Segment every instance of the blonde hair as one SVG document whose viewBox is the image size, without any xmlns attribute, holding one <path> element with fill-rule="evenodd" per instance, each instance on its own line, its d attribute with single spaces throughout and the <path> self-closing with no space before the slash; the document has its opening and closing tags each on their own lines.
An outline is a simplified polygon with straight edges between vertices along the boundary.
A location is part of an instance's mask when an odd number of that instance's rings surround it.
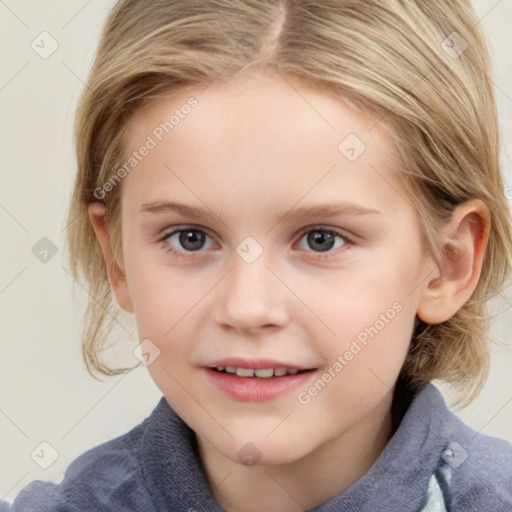
<svg viewBox="0 0 512 512">
<path fill-rule="evenodd" d="M 469 1 L 415 0 L 208 0 L 121 0 L 116 4 L 106 21 L 94 62 L 78 105 L 75 122 L 75 138 L 78 172 L 69 212 L 68 236 L 71 271 L 76 278 L 85 277 L 91 297 L 88 304 L 83 335 L 83 355 L 88 371 L 112 375 L 128 370 L 106 366 L 100 356 L 116 318 L 109 313 L 114 304 L 104 262 L 87 213 L 87 205 L 99 200 L 106 205 L 114 255 L 121 261 L 120 212 L 122 181 L 98 200 L 97 194 L 123 162 L 126 127 L 131 117 L 146 101 L 187 85 L 227 80 L 246 70 L 271 70 L 309 82 L 348 100 L 351 105 L 391 128 L 405 179 L 422 220 L 425 246 L 438 261 L 441 253 L 438 235 L 456 206 L 472 198 L 481 198 L 491 210 L 491 224 L 488 246 L 479 283 L 470 300 L 450 319 L 434 326 L 420 323 L 413 336 L 410 354 L 401 373 L 412 383 L 441 379 L 455 386 L 467 402 L 478 394 L 488 374 L 489 345 L 487 301 L 502 288 L 509 273 L 512 256 L 510 217 L 500 171 L 500 141 L 489 57 L 483 35 Z"/>
</svg>

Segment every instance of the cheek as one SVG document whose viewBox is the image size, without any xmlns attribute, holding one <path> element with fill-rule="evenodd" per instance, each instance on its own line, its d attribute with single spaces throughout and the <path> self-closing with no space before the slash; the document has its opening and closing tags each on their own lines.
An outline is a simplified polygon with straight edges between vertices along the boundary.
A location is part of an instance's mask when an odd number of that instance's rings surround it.
<svg viewBox="0 0 512 512">
<path fill-rule="evenodd" d="M 157 384 L 162 389 L 161 384 L 170 387 L 174 387 L 172 375 L 180 382 L 183 380 L 184 370 L 190 359 L 190 355 L 201 337 L 199 333 L 204 322 L 204 297 L 212 286 L 212 279 L 206 279 L 201 276 L 150 262 L 148 257 L 142 254 L 132 253 L 132 257 L 127 260 L 126 270 L 136 321 L 139 340 L 148 339 L 155 344 L 159 352 L 159 357 L 147 368 Z"/>
<path fill-rule="evenodd" d="M 183 270 L 178 270 L 165 264 L 165 254 L 163 250 L 159 253 L 155 247 L 144 250 L 139 250 L 128 242 L 126 246 L 126 256 L 125 261 L 127 282 L 140 336 L 151 338 L 164 338 L 171 334 L 175 328 L 194 306 L 206 291 L 205 280 L 198 276 Z"/>
<path fill-rule="evenodd" d="M 319 319 L 307 312 L 311 335 L 322 354 L 327 367 L 335 376 L 331 389 L 339 397 L 343 396 L 350 403 L 357 406 L 357 400 L 365 400 L 368 395 L 392 386 L 400 371 L 408 351 L 413 330 L 417 307 L 417 299 L 411 291 L 417 284 L 418 267 L 405 259 L 390 255 L 390 259 L 381 258 L 379 262 L 365 263 L 356 269 L 330 274 L 328 279 L 303 281 L 296 295 L 309 298 L 307 304 L 310 310 L 318 314 Z"/>
<path fill-rule="evenodd" d="M 323 331 L 327 337 L 331 336 L 337 342 L 358 337 L 364 339 L 366 330 L 375 327 L 379 332 L 392 331 L 399 332 L 403 325 L 409 325 L 409 319 L 415 315 L 415 297 L 411 292 L 416 284 L 415 274 L 404 265 L 389 266 L 385 270 L 382 266 L 372 265 L 361 265 L 357 268 L 330 273 L 320 280 L 316 275 L 308 279 L 303 277 L 294 281 L 298 284 L 295 289 L 308 308 L 307 316 L 317 323 L 319 331 Z M 313 320 L 312 312 L 316 314 L 317 320 Z"/>
<path fill-rule="evenodd" d="M 357 310 L 358 316 L 346 316 L 344 321 L 339 317 L 337 335 L 321 338 L 326 364 L 318 378 L 310 388 L 301 390 L 302 394 L 297 397 L 300 404 L 306 404 L 303 411 L 309 418 L 314 417 L 321 423 L 328 424 L 338 421 L 340 427 L 345 428 L 354 424 L 381 402 L 395 384 L 408 352 L 415 316 L 413 308 L 396 303 L 388 309 L 375 309 L 364 314 Z M 382 317 L 377 316 L 373 312 L 382 313 Z"/>
</svg>

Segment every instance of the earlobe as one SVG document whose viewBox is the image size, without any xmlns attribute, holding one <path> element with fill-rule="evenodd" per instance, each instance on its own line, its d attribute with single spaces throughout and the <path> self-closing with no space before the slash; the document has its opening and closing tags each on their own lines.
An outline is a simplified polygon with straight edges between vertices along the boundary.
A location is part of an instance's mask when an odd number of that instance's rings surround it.
<svg viewBox="0 0 512 512">
<path fill-rule="evenodd" d="M 441 253 L 440 265 L 425 282 L 417 313 L 419 318 L 426 323 L 435 324 L 448 320 L 467 302 L 476 288 L 481 274 L 485 251 L 487 246 L 490 226 L 490 212 L 483 201 L 475 199 L 462 204 L 454 212 L 452 218 L 440 235 Z"/>
<path fill-rule="evenodd" d="M 109 284 L 119 306 L 124 310 L 133 314 L 133 309 L 126 280 L 124 269 L 119 265 L 114 256 L 111 245 L 107 211 L 105 205 L 96 201 L 88 206 L 88 213 L 90 221 L 95 233 L 103 258 L 108 277 Z"/>
</svg>

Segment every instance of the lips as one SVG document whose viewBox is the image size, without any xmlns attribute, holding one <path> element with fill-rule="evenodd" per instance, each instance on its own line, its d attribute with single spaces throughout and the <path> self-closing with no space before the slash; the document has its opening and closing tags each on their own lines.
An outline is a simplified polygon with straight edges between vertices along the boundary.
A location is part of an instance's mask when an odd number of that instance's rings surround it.
<svg viewBox="0 0 512 512">
<path fill-rule="evenodd" d="M 301 364 L 272 360 L 246 360 L 230 358 L 210 362 L 205 368 L 208 381 L 214 384 L 216 388 L 229 397 L 238 401 L 253 402 L 271 400 L 289 392 L 309 379 L 315 368 L 307 367 Z"/>
<path fill-rule="evenodd" d="M 232 357 L 212 361 L 204 365 L 205 366 L 213 368 L 219 366 L 232 366 L 236 367 L 260 369 L 281 367 L 288 368 L 296 368 L 300 370 L 313 369 L 310 366 L 298 363 L 279 360 L 267 359 L 252 359 L 246 358 Z"/>
<path fill-rule="evenodd" d="M 239 377 L 254 378 L 254 377 L 261 378 L 266 378 L 281 377 L 287 375 L 294 375 L 300 372 L 300 370 L 296 368 L 277 367 L 275 368 L 248 368 L 229 366 L 217 366 L 214 370 L 224 373 L 235 375 Z"/>
</svg>

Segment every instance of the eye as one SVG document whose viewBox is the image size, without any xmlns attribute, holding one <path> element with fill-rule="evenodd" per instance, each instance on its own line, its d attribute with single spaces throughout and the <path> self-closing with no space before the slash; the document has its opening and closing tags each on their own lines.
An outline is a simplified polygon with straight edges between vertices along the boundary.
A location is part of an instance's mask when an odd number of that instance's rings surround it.
<svg viewBox="0 0 512 512">
<path fill-rule="evenodd" d="M 215 246 L 215 244 L 211 238 L 202 230 L 195 228 L 180 228 L 167 233 L 159 241 L 165 242 L 169 251 L 181 253 L 186 252 L 197 252 L 205 248 L 207 249 Z M 208 245 L 208 240 L 211 243 Z"/>
<path fill-rule="evenodd" d="M 299 242 L 298 247 L 299 249 L 308 250 L 308 247 L 303 246 L 305 242 L 314 252 L 324 253 L 333 249 L 337 249 L 351 243 L 348 237 L 338 232 L 323 228 L 314 228 L 304 233 Z"/>
</svg>

